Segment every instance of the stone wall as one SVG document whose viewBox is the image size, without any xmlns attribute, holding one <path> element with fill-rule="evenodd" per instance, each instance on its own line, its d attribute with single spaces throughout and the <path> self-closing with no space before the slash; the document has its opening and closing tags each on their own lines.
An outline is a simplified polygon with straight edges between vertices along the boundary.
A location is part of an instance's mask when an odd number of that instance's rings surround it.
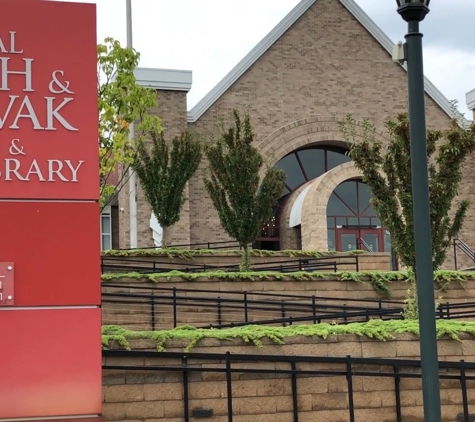
<svg viewBox="0 0 475 422">
<path fill-rule="evenodd" d="M 335 264 L 338 271 L 390 271 L 390 255 L 386 253 L 360 253 L 356 254 L 336 253 L 322 256 L 317 262 L 323 266 L 311 267 L 316 262 L 315 258 L 303 256 L 290 256 L 286 254 L 275 253 L 271 256 L 251 256 L 251 263 L 255 265 L 264 264 L 275 265 L 277 270 L 281 266 L 295 265 L 294 271 L 299 271 L 299 261 L 303 269 L 309 267 L 317 271 L 331 272 L 335 270 Z M 156 255 L 143 256 L 139 255 L 132 255 L 121 257 L 113 257 L 103 256 L 103 265 L 120 265 L 125 267 L 144 266 L 152 268 L 154 261 L 157 269 L 161 267 L 185 271 L 188 268 L 207 266 L 209 271 L 216 269 L 221 266 L 238 266 L 241 260 L 241 254 L 231 251 L 227 252 L 210 253 L 202 252 L 190 258 L 184 258 L 177 256 L 172 257 Z"/>
<path fill-rule="evenodd" d="M 118 293 L 151 294 L 153 287 L 156 299 L 153 308 L 148 298 L 138 299 L 142 303 L 126 304 L 103 302 L 103 325 L 119 325 L 135 330 L 169 329 L 173 327 L 176 318 L 176 325 L 191 325 L 201 327 L 212 325 L 246 322 L 246 312 L 248 321 L 263 321 L 284 318 L 307 318 L 313 316 L 312 296 L 315 296 L 315 315 L 323 317 L 322 321 L 331 322 L 343 322 L 344 318 L 323 319 L 326 313 L 346 312 L 340 308 L 347 306 L 347 312 L 355 312 L 351 307 L 378 308 L 378 299 L 386 299 L 376 292 L 369 279 L 363 282 L 345 281 L 335 277 L 326 277 L 321 279 L 307 280 L 298 280 L 293 279 L 246 281 L 234 280 L 202 279 L 194 281 L 186 281 L 175 278 L 161 281 L 156 284 L 134 279 L 123 279 L 116 282 L 128 284 L 123 287 L 103 287 L 103 292 Z M 446 292 L 442 292 L 436 286 L 435 295 L 441 303 L 466 303 L 475 301 L 475 286 L 473 281 L 468 281 L 465 286 L 452 282 Z M 401 308 L 409 285 L 404 281 L 396 281 L 388 284 L 393 300 L 399 303 L 381 303 L 382 308 Z M 245 298 L 249 301 L 275 301 L 276 305 L 265 305 L 257 303 L 249 303 L 245 311 L 244 302 Z M 176 314 L 174 318 L 172 291 L 174 287 L 185 290 L 176 292 Z M 294 308 L 290 305 L 281 306 L 280 301 L 299 303 Z M 309 324 L 311 320 L 293 321 L 294 324 Z M 287 297 L 274 297 L 270 294 L 279 295 L 287 295 Z M 200 302 L 200 298 L 213 299 Z M 188 293 L 186 289 L 195 290 Z M 459 309 L 458 312 L 467 310 Z"/>
<path fill-rule="evenodd" d="M 254 354 L 262 356 L 263 361 L 232 363 L 231 368 L 258 370 L 290 369 L 290 361 L 284 362 L 285 356 L 336 357 L 370 358 L 419 359 L 420 355 L 418 337 L 401 333 L 397 339 L 383 342 L 352 336 L 330 336 L 327 340 L 305 337 L 287 338 L 284 345 L 277 345 L 267 340 L 260 349 L 237 340 L 223 342 L 216 340 L 202 340 L 192 351 L 199 353 L 223 353 L 230 351 L 234 354 Z M 105 421 L 157 421 L 182 422 L 184 414 L 184 397 L 183 376 L 181 372 L 163 371 L 136 371 L 116 369 L 103 371 L 103 416 Z M 287 422 L 293 420 L 292 382 L 290 374 L 242 373 L 232 373 L 231 379 L 233 416 L 235 422 Z M 296 364 L 296 370 L 327 371 L 318 375 L 296 375 L 298 413 L 300 422 L 320 421 L 349 422 L 348 386 L 345 363 L 303 361 Z M 371 371 L 374 376 L 352 374 L 353 396 L 356 422 L 395 422 L 396 416 L 395 379 L 376 375 L 379 371 L 393 373 L 393 367 L 374 364 L 353 366 L 353 371 Z M 212 421 L 227 422 L 228 409 L 226 375 L 222 372 L 198 372 L 188 373 L 188 399 L 190 415 L 194 409 L 213 409 Z M 423 422 L 421 379 L 402 377 L 400 381 L 400 397 L 402 421 Z M 459 379 L 440 379 L 443 422 L 456 422 L 459 414 L 463 413 L 461 386 Z M 464 361 L 471 362 L 475 359 L 475 340 L 465 337 L 461 343 L 447 338 L 439 340 L 439 355 L 441 361 Z M 166 365 L 182 366 L 182 361 L 169 358 L 161 358 L 159 353 L 157 357 L 137 358 L 104 358 L 104 365 L 135 365 L 140 367 L 154 365 Z M 189 354 L 187 362 L 189 366 L 207 369 L 224 368 L 224 361 L 198 360 Z M 475 381 L 467 380 L 469 409 L 472 414 L 475 401 Z M 131 344 L 133 349 L 154 350 L 154 344 L 150 342 L 136 341 Z M 167 351 L 182 351 L 185 343 L 181 341 L 172 341 Z M 277 355 L 283 357 L 275 362 L 265 361 L 266 355 Z M 399 373 L 414 375 L 414 369 L 401 367 Z M 458 376 L 461 372 L 454 370 L 443 370 L 443 375 L 453 374 Z"/>
</svg>

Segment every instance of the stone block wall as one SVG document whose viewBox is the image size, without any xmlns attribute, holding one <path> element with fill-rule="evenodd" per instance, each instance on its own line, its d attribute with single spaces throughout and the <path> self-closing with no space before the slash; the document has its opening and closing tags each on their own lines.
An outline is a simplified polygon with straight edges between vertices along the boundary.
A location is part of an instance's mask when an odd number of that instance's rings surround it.
<svg viewBox="0 0 475 422">
<path fill-rule="evenodd" d="M 209 253 L 203 252 L 194 256 L 190 259 L 177 256 L 172 257 L 156 255 L 143 256 L 139 255 L 133 255 L 121 257 L 115 257 L 109 258 L 105 255 L 103 258 L 103 264 L 120 265 L 125 267 L 144 266 L 152 268 L 154 261 L 157 268 L 161 267 L 179 270 L 184 270 L 198 266 L 207 266 L 209 271 L 213 271 L 221 266 L 238 266 L 241 260 L 241 255 L 235 251 L 224 252 L 223 251 L 216 253 Z M 329 272 L 334 271 L 335 264 L 337 271 L 390 271 L 390 253 L 362 253 L 358 254 L 338 253 L 321 256 L 319 263 L 324 264 L 320 269 L 325 272 Z M 277 269 L 281 265 L 286 266 L 295 264 L 295 271 L 299 270 L 299 260 L 303 268 L 306 267 L 314 268 L 319 271 L 319 267 L 312 267 L 312 263 L 315 263 L 315 258 L 302 256 L 290 256 L 287 254 L 276 253 L 271 256 L 251 256 L 251 263 L 256 265 L 261 264 L 275 265 Z"/>
<path fill-rule="evenodd" d="M 231 377 L 232 404 L 233 420 L 239 422 L 287 422 L 293 420 L 292 378 L 290 374 L 274 374 L 253 372 L 252 370 L 290 369 L 290 363 L 282 360 L 272 362 L 265 359 L 265 355 L 292 356 L 301 356 L 370 358 L 419 359 L 419 339 L 411 335 L 398 335 L 394 341 L 381 342 L 349 335 L 345 336 L 332 336 L 325 340 L 303 337 L 286 339 L 286 345 L 277 345 L 265 340 L 261 349 L 245 344 L 240 340 L 221 342 L 217 340 L 202 340 L 193 351 L 199 353 L 223 353 L 229 351 L 233 353 L 262 355 L 262 361 L 231 363 L 231 367 L 252 372 L 234 372 Z M 185 392 L 182 373 L 177 371 L 136 371 L 116 369 L 103 371 L 103 416 L 105 421 L 183 421 Z M 295 369 L 311 371 L 328 371 L 319 375 L 296 375 L 297 394 L 296 401 L 300 421 L 307 422 L 314 421 L 349 422 L 349 398 L 345 362 L 298 362 Z M 353 398 L 356 422 L 395 422 L 396 416 L 395 379 L 376 375 L 380 372 L 393 372 L 393 367 L 374 364 L 370 366 L 356 365 L 352 371 L 369 371 L 373 374 L 353 374 L 352 379 Z M 188 403 L 190 415 L 194 409 L 213 409 L 213 417 L 209 420 L 227 422 L 228 409 L 226 375 L 222 372 L 189 371 L 188 376 Z M 400 383 L 400 401 L 402 421 L 423 422 L 421 379 L 402 377 Z M 460 381 L 456 379 L 440 379 L 443 422 L 456 422 L 463 411 Z M 475 341 L 467 336 L 461 343 L 450 339 L 439 339 L 439 353 L 441 361 L 473 361 L 475 357 Z M 154 365 L 182 365 L 182 361 L 158 356 L 143 358 L 104 358 L 104 365 L 132 365 L 143 367 Z M 223 361 L 201 360 L 189 355 L 187 364 L 192 367 L 207 369 L 224 368 Z M 475 381 L 469 380 L 467 384 L 469 408 L 470 413 L 474 413 L 475 399 Z M 134 350 L 153 350 L 154 345 L 149 342 L 137 341 L 131 344 Z M 175 341 L 169 345 L 169 351 L 182 351 L 185 342 Z M 412 375 L 420 370 L 400 367 L 400 372 Z M 441 374 L 461 375 L 458 370 L 445 370 Z"/>
<path fill-rule="evenodd" d="M 313 295 L 317 306 L 315 315 L 324 315 L 326 311 L 334 313 L 343 306 L 352 307 L 378 307 L 377 299 L 386 299 L 376 292 L 369 279 L 365 282 L 343 281 L 339 278 L 326 277 L 321 279 L 307 280 L 298 280 L 293 279 L 248 281 L 209 279 L 202 279 L 195 281 L 185 281 L 176 278 L 153 284 L 134 279 L 123 279 L 118 282 L 127 284 L 123 287 L 103 287 L 103 291 L 110 293 L 121 293 L 150 294 L 153 290 L 144 290 L 140 288 L 164 288 L 169 290 L 155 290 L 156 303 L 152 308 L 150 300 L 145 298 L 134 304 L 103 303 L 103 325 L 119 325 L 134 330 L 171 329 L 174 325 L 172 288 L 185 289 L 177 292 L 176 324 L 203 327 L 211 325 L 236 323 L 247 321 L 243 302 L 245 297 L 249 301 L 277 301 L 277 306 L 248 303 L 247 312 L 248 321 L 264 321 L 290 317 L 295 318 L 308 317 L 313 314 L 312 301 Z M 447 291 L 443 293 L 435 286 L 435 295 L 441 303 L 466 303 L 475 301 L 475 285 L 469 280 L 465 286 L 452 282 Z M 382 308 L 401 308 L 409 286 L 406 281 L 396 281 L 389 284 L 393 300 L 400 303 L 382 303 Z M 308 307 L 285 305 L 284 309 L 278 306 L 280 301 L 302 303 Z M 293 321 L 294 324 L 308 324 L 312 321 Z M 200 298 L 214 298 L 214 301 L 202 302 Z M 287 295 L 287 297 L 274 297 L 270 294 Z M 223 300 L 218 311 L 218 297 Z M 334 322 L 342 322 L 342 317 Z M 188 288 L 195 292 L 186 292 Z M 459 309 L 458 312 L 467 310 Z M 333 319 L 327 321 L 331 323 Z"/>
</svg>

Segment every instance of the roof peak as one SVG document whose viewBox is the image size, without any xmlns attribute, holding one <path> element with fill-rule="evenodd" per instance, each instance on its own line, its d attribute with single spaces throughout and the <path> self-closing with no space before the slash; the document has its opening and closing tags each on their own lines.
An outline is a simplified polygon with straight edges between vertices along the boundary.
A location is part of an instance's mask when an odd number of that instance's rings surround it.
<svg viewBox="0 0 475 422">
<path fill-rule="evenodd" d="M 188 113 L 188 122 L 192 123 L 197 121 L 251 66 L 314 4 L 319 0 L 302 0 L 247 54 L 208 94 L 206 94 Z M 391 56 L 394 43 L 390 39 L 358 5 L 354 0 L 338 0 L 387 52 L 389 57 Z M 452 117 L 451 105 L 449 101 L 435 86 L 429 79 L 425 77 L 425 91 L 441 108 L 446 114 Z M 402 67 L 407 70 L 405 63 Z"/>
</svg>

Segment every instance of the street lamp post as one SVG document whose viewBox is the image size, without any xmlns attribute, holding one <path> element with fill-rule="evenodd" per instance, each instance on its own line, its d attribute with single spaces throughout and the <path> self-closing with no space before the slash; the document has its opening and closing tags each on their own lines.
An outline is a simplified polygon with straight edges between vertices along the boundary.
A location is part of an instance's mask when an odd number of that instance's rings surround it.
<svg viewBox="0 0 475 422">
<path fill-rule="evenodd" d="M 136 175 L 132 168 L 129 167 L 129 179 L 128 183 L 129 191 L 129 225 L 130 229 L 129 234 L 130 244 L 129 248 L 137 248 L 138 233 L 137 232 L 137 206 Z M 133 37 L 132 14 L 132 0 L 126 0 L 126 15 L 127 37 L 127 48 L 133 48 Z M 134 143 L 135 133 L 135 126 L 133 121 L 129 128 L 129 138 L 132 144 Z"/>
<path fill-rule="evenodd" d="M 430 0 L 396 0 L 398 5 L 398 12 L 408 24 L 408 32 L 406 36 L 405 55 L 407 62 L 409 109 L 411 170 L 413 205 L 413 214 L 416 267 L 415 271 L 418 294 L 420 341 L 424 414 L 424 421 L 429 422 L 441 422 L 440 390 L 439 383 L 434 287 L 429 190 L 425 110 L 425 97 L 423 65 L 422 35 L 419 31 L 419 24 L 429 12 L 429 7 Z"/>
</svg>

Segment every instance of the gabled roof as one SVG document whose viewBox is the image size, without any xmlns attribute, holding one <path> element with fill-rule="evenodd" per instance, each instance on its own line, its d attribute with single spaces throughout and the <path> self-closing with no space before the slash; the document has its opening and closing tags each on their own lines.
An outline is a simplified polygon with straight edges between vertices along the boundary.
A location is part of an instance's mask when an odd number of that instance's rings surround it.
<svg viewBox="0 0 475 422">
<path fill-rule="evenodd" d="M 317 0 L 301 0 L 299 4 L 263 39 L 202 99 L 188 112 L 188 122 L 195 122 L 255 63 Z M 381 45 L 391 56 L 394 43 L 390 39 L 353 0 L 339 0 L 340 2 Z M 447 98 L 425 77 L 425 89 L 427 94 L 452 118 L 451 105 Z M 405 65 L 401 66 L 407 70 Z"/>
</svg>

